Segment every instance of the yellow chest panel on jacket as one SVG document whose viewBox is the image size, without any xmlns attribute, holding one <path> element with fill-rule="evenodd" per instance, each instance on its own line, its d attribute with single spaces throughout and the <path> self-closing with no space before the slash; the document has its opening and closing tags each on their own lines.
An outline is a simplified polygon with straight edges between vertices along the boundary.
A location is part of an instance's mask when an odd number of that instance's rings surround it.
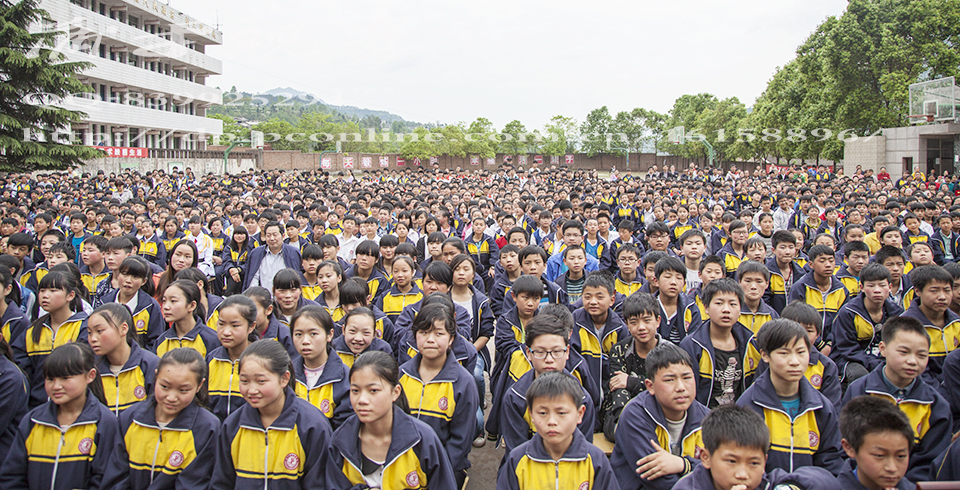
<svg viewBox="0 0 960 490">
<path fill-rule="evenodd" d="M 207 353 L 206 347 L 201 337 L 198 335 L 192 340 L 189 339 L 169 338 L 164 339 L 157 347 L 157 356 L 161 357 L 170 350 L 182 347 L 191 348 L 199 352 L 204 358 Z"/>
<path fill-rule="evenodd" d="M 332 418 L 336 405 L 333 396 L 333 384 L 329 383 L 309 389 L 305 384 L 298 380 L 295 384 L 295 392 L 297 396 L 307 401 L 312 405 L 316 407 L 328 418 Z"/>
<path fill-rule="evenodd" d="M 409 449 L 398 457 L 390 464 L 383 469 L 381 490 L 419 490 L 426 489 L 428 482 L 426 476 L 421 467 L 419 459 L 413 449 Z M 366 484 L 362 472 L 348 461 L 344 459 L 342 471 L 351 484 Z"/>
<path fill-rule="evenodd" d="M 303 467 L 305 452 L 296 426 L 291 430 L 270 430 L 265 433 L 259 430 L 250 429 L 241 426 L 231 442 L 231 453 L 237 475 L 242 478 L 262 480 L 266 479 L 287 480 L 300 480 L 304 472 Z"/>
<path fill-rule="evenodd" d="M 220 359 L 212 359 L 209 363 L 208 390 L 209 395 L 214 396 L 240 396 L 239 387 L 239 363 Z"/>
<path fill-rule="evenodd" d="M 808 411 L 797 416 L 792 423 L 785 413 L 764 408 L 764 419 L 770 431 L 771 441 L 771 450 L 780 452 L 804 454 L 813 454 L 818 450 L 821 437 L 814 411 Z"/>
<path fill-rule="evenodd" d="M 117 375 L 110 374 L 102 375 L 102 381 L 105 398 L 110 409 L 116 412 L 124 410 L 134 404 L 147 398 L 148 394 L 146 390 L 144 373 L 138 366 L 137 368 L 122 372 Z"/>
<path fill-rule="evenodd" d="M 681 456 L 699 459 L 700 454 L 705 446 L 702 440 L 702 433 L 700 428 L 698 428 L 683 439 L 681 446 Z M 669 434 L 666 429 L 659 425 L 656 425 L 656 433 L 660 447 L 669 450 L 670 446 Z"/>
<path fill-rule="evenodd" d="M 593 483 L 595 476 L 593 462 L 589 456 L 582 460 L 574 461 L 563 461 L 559 463 L 534 461 L 525 455 L 519 462 L 515 470 L 520 489 L 551 489 L 558 488 L 584 490 L 593 489 Z"/>
<path fill-rule="evenodd" d="M 161 431 L 155 428 L 142 426 L 135 422 L 130 425 L 124 438 L 131 470 L 154 471 L 160 471 L 168 475 L 176 475 L 193 462 L 197 455 L 193 434 L 189 431 L 171 430 L 165 430 Z"/>
<path fill-rule="evenodd" d="M 63 323 L 58 329 L 55 337 L 51 328 L 46 326 L 31 327 L 25 332 L 26 349 L 29 356 L 40 355 L 49 355 L 54 348 L 58 347 L 78 339 L 82 323 L 81 319 Z M 34 328 L 42 328 L 39 342 L 33 342 L 33 332 Z"/>
<path fill-rule="evenodd" d="M 63 434 L 60 429 L 41 424 L 35 424 L 25 442 L 25 446 L 29 461 L 33 462 L 53 464 L 57 462 L 61 463 L 85 461 L 89 462 L 93 460 L 97 452 L 96 439 L 97 424 L 84 424 L 71 427 Z"/>
<path fill-rule="evenodd" d="M 452 419 L 456 405 L 452 383 L 444 382 L 422 384 L 419 380 L 407 375 L 403 375 L 400 380 L 410 408 L 410 414 L 415 417 L 428 416 L 441 419 L 448 422 Z"/>
</svg>

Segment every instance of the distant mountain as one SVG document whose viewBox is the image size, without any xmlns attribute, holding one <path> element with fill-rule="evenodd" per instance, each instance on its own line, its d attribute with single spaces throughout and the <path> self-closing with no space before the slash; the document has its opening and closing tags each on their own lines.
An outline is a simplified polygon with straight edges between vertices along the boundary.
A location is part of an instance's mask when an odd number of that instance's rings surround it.
<svg viewBox="0 0 960 490">
<path fill-rule="evenodd" d="M 340 106 L 328 104 L 316 95 L 294 89 L 289 87 L 283 88 L 277 87 L 255 95 L 266 96 L 270 102 L 268 105 L 276 103 L 291 97 L 298 102 L 305 101 L 307 102 L 315 100 L 327 107 L 333 112 L 337 112 L 346 116 L 352 116 L 361 119 L 368 116 L 374 116 L 387 123 L 391 123 L 394 121 L 406 121 L 401 117 L 386 111 L 376 110 L 364 108 L 359 108 L 355 106 Z M 245 92 L 244 95 L 250 95 Z"/>
</svg>

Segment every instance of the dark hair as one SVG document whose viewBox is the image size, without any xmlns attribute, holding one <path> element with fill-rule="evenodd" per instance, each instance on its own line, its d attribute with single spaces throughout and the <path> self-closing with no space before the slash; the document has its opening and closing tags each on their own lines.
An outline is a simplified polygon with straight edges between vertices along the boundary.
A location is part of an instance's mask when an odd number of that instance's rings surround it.
<svg viewBox="0 0 960 490">
<path fill-rule="evenodd" d="M 104 251 L 122 250 L 128 254 L 134 253 L 135 249 L 134 244 L 129 239 L 127 235 L 119 237 L 111 238 L 105 245 Z"/>
<path fill-rule="evenodd" d="M 932 283 L 943 283 L 952 287 L 953 281 L 951 274 L 938 265 L 932 264 L 915 268 L 911 271 L 909 276 L 915 290 L 922 293 L 926 286 Z M 914 301 L 920 302 L 919 294 Z"/>
<path fill-rule="evenodd" d="M 906 439 L 908 450 L 912 450 L 915 436 L 911 423 L 906 414 L 890 401 L 884 398 L 867 395 L 861 395 L 849 400 L 843 407 L 839 416 L 839 426 L 842 436 L 856 452 L 862 445 L 866 436 L 870 434 L 888 432 L 898 433 Z"/>
<path fill-rule="evenodd" d="M 19 232 L 11 235 L 8 240 L 8 246 L 24 246 L 28 247 L 28 251 L 32 248 L 34 243 L 34 239 L 31 235 L 26 233 Z"/>
<path fill-rule="evenodd" d="M 52 244 L 49 250 L 49 255 L 52 255 L 58 252 L 62 252 L 67 257 L 70 262 L 76 261 L 76 251 L 70 242 L 64 241 L 59 241 L 59 242 Z"/>
<path fill-rule="evenodd" d="M 438 231 L 429 233 L 427 237 L 426 242 L 427 244 L 432 243 L 442 243 L 446 239 L 446 235 Z M 433 219 L 437 223 L 437 227 L 440 228 L 439 221 L 435 218 L 430 218 L 426 221 L 429 222 Z M 425 223 L 424 227 L 426 227 L 426 223 Z"/>
<path fill-rule="evenodd" d="M 631 243 L 623 244 L 615 253 L 617 261 L 623 253 L 633 253 L 637 258 L 641 255 L 639 250 L 637 246 Z"/>
<path fill-rule="evenodd" d="M 712 455 L 723 443 L 731 443 L 741 447 L 760 450 L 766 455 L 770 446 L 770 438 L 769 431 L 763 419 L 755 411 L 733 404 L 717 407 L 703 419 L 701 427 L 703 442 L 707 451 Z"/>
<path fill-rule="evenodd" d="M 204 382 L 207 377 L 207 365 L 203 357 L 199 352 L 192 348 L 180 347 L 166 352 L 160 359 L 156 369 L 157 375 L 167 366 L 179 365 L 185 366 L 195 374 L 199 390 L 194 398 L 194 402 L 203 409 L 208 405 L 207 383 Z M 150 398 L 153 404 L 156 404 L 156 396 Z"/>
<path fill-rule="evenodd" d="M 635 224 L 633 220 L 625 219 L 621 220 L 617 227 L 617 230 L 624 230 L 628 231 L 632 233 L 635 229 Z"/>
<path fill-rule="evenodd" d="M 251 343 L 259 339 L 257 332 L 260 326 L 256 325 L 258 311 L 257 306 L 253 300 L 246 296 L 237 294 L 228 297 L 221 302 L 217 309 L 218 311 L 222 312 L 227 308 L 235 308 L 243 319 L 248 323 L 248 326 L 254 326 L 253 330 L 250 331 L 247 338 Z"/>
<path fill-rule="evenodd" d="M 143 280 L 144 282 L 140 289 L 152 297 L 155 293 L 154 284 L 152 278 L 152 270 L 145 259 L 136 255 L 131 255 L 124 259 L 117 270 L 118 273 L 139 278 Z"/>
<path fill-rule="evenodd" d="M 507 243 L 504 247 L 500 249 L 500 254 L 501 256 L 507 253 L 515 253 L 519 255 L 519 253 L 520 249 L 515 245 Z"/>
<path fill-rule="evenodd" d="M 797 241 L 796 236 L 792 232 L 785 230 L 778 230 L 773 233 L 771 240 L 771 246 L 775 249 L 779 244 L 783 243 L 787 243 L 791 244 L 796 245 Z"/>
<path fill-rule="evenodd" d="M 656 299 L 652 294 L 637 292 L 629 296 L 624 300 L 622 309 L 623 313 L 623 319 L 626 321 L 634 317 L 640 317 L 646 314 L 652 314 L 656 319 L 660 319 L 660 307 Z"/>
<path fill-rule="evenodd" d="M 81 248 L 88 245 L 92 245 L 96 247 L 98 251 L 102 252 L 105 251 L 106 246 L 108 242 L 107 238 L 101 235 L 91 235 L 82 241 Z"/>
<path fill-rule="evenodd" d="M 193 255 L 192 263 L 189 267 L 197 267 L 199 258 L 199 253 L 195 244 L 189 240 L 181 239 L 168 251 L 167 258 L 167 267 L 160 277 L 156 289 L 159 293 L 162 296 L 169 284 L 175 280 L 175 272 L 172 266 L 172 258 L 177 248 L 184 246 L 191 248 Z"/>
<path fill-rule="evenodd" d="M 764 323 L 757 333 L 757 343 L 760 350 L 769 354 L 774 351 L 795 341 L 802 340 L 808 349 L 811 345 L 807 333 L 800 323 L 786 318 L 778 318 Z"/>
<path fill-rule="evenodd" d="M 100 315 L 112 327 L 119 331 L 122 324 L 126 323 L 128 327 L 128 331 L 126 335 L 126 341 L 129 346 L 136 342 L 143 348 L 141 339 L 130 310 L 123 304 L 115 302 L 110 302 L 103 304 L 90 313 L 88 319 L 94 315 Z M 147 328 L 145 324 L 143 333 L 146 334 Z M 99 358 L 97 361 L 99 365 Z"/>
<path fill-rule="evenodd" d="M 536 316 L 528 324 L 524 326 L 525 338 L 525 345 L 529 348 L 533 343 L 537 337 L 544 335 L 556 335 L 562 337 L 565 345 L 569 345 L 570 337 L 570 330 L 566 328 L 562 320 L 556 316 L 540 314 Z"/>
<path fill-rule="evenodd" d="M 906 261 L 901 250 L 893 246 L 887 245 L 883 245 L 877 252 L 874 257 L 874 262 L 882 265 L 886 260 L 890 258 L 899 258 L 905 262 Z"/>
<path fill-rule="evenodd" d="M 812 262 L 816 260 L 820 256 L 825 255 L 829 255 L 830 257 L 834 257 L 835 253 L 833 249 L 826 245 L 816 245 L 811 247 L 808 253 L 809 261 Z"/>
<path fill-rule="evenodd" d="M 319 305 L 308 305 L 299 309 L 292 317 L 290 321 L 290 333 L 293 334 L 297 321 L 302 318 L 305 318 L 313 321 L 319 325 L 326 331 L 329 341 L 334 329 L 334 323 L 332 318 L 328 311 L 323 307 Z"/>
<path fill-rule="evenodd" d="M 648 353 L 645 363 L 647 378 L 653 380 L 659 371 L 675 364 L 685 365 L 695 371 L 692 359 L 688 353 L 675 344 L 668 342 L 658 342 L 657 346 Z"/>
<path fill-rule="evenodd" d="M 202 296 L 203 294 L 197 284 L 189 280 L 179 279 L 171 283 L 170 283 L 168 287 L 177 287 L 183 293 L 187 303 L 196 302 L 197 305 L 194 314 L 198 319 L 198 323 L 203 323 L 206 318 L 206 312 L 202 303 Z"/>
<path fill-rule="evenodd" d="M 519 297 L 520 294 L 525 294 L 538 297 L 542 297 L 543 293 L 543 282 L 534 276 L 526 274 L 523 274 L 515 281 L 511 288 L 511 292 L 515 297 Z"/>
<path fill-rule="evenodd" d="M 276 273 L 273 280 L 273 290 L 286 290 L 295 289 L 300 290 L 302 283 L 299 272 L 289 268 L 284 268 Z"/>
<path fill-rule="evenodd" d="M 376 331 L 376 317 L 372 310 L 366 307 L 361 306 L 353 309 L 343 317 L 342 322 L 344 329 L 351 318 L 355 317 L 364 316 L 370 318 L 370 319 Z"/>
<path fill-rule="evenodd" d="M 919 246 L 926 247 L 930 252 L 932 256 L 933 252 L 933 245 L 928 242 L 921 241 L 910 244 L 906 250 L 907 255 L 912 257 L 912 253 L 915 248 Z"/>
<path fill-rule="evenodd" d="M 357 246 L 356 251 L 356 255 L 365 255 L 370 256 L 376 259 L 380 259 L 380 255 L 379 251 L 380 245 L 376 242 L 372 240 L 365 240 L 358 245 Z"/>
<path fill-rule="evenodd" d="M 659 278 L 664 272 L 672 271 L 682 275 L 686 279 L 687 270 L 685 264 L 678 258 L 668 256 L 656 262 L 655 271 L 656 278 Z"/>
<path fill-rule="evenodd" d="M 82 311 L 82 303 L 76 278 L 71 274 L 58 270 L 51 270 L 38 282 L 38 295 L 40 290 L 47 289 L 57 289 L 65 291 L 68 294 L 73 291 L 76 295 L 69 305 L 69 308 L 74 312 Z M 50 311 L 47 314 L 36 319 L 32 325 L 32 339 L 34 343 L 40 342 L 41 335 L 43 330 L 42 325 L 48 321 L 51 316 Z"/>
<path fill-rule="evenodd" d="M 808 304 L 801 300 L 795 300 L 782 309 L 781 318 L 794 321 L 802 325 L 813 325 L 817 328 L 817 333 L 820 334 L 823 320 L 819 312 L 813 306 Z"/>
<path fill-rule="evenodd" d="M 536 255 L 540 257 L 545 264 L 548 259 L 547 253 L 543 248 L 536 245 L 528 245 L 520 249 L 518 256 L 519 261 L 522 265 L 523 260 L 527 257 L 532 255 Z"/>
<path fill-rule="evenodd" d="M 548 372 L 536 377 L 530 385 L 525 394 L 527 409 L 532 412 L 534 403 L 538 398 L 542 399 L 544 398 L 551 399 L 566 396 L 570 397 L 577 411 L 583 407 L 583 388 L 579 381 L 571 375 L 561 371 L 557 372 Z"/>
<path fill-rule="evenodd" d="M 324 260 L 324 255 L 321 247 L 315 244 L 308 244 L 302 249 L 301 254 L 301 260 Z"/>
<path fill-rule="evenodd" d="M 770 281 L 771 274 L 768 268 L 763 264 L 757 261 L 751 260 L 746 260 L 741 263 L 736 272 L 736 278 L 738 282 L 742 280 L 743 276 L 749 273 L 756 273 L 760 274 L 764 277 L 765 281 L 769 283 Z"/>
<path fill-rule="evenodd" d="M 91 347 L 85 342 L 73 341 L 55 348 L 44 361 L 44 378 L 68 377 L 87 374 L 93 369 L 96 373 L 94 381 L 88 385 L 90 391 L 102 404 L 107 405 L 99 370 L 96 369 L 96 356 Z"/>
<path fill-rule="evenodd" d="M 359 304 L 367 307 L 369 298 L 371 294 L 368 285 L 362 278 L 354 277 L 344 280 L 340 285 L 340 304 Z"/>
<path fill-rule="evenodd" d="M 881 333 L 881 339 L 886 345 L 894 340 L 898 332 L 913 332 L 925 338 L 930 346 L 930 337 L 922 323 L 915 318 L 904 316 L 889 318 L 883 325 Z"/>
<path fill-rule="evenodd" d="M 889 270 L 885 267 L 878 263 L 875 262 L 866 264 L 860 272 L 859 277 L 861 284 L 868 282 L 875 281 L 884 280 L 891 283 L 891 276 Z M 957 266 L 958 273 L 960 273 L 960 266 Z"/>
<path fill-rule="evenodd" d="M 393 356 L 385 352 L 374 350 L 370 350 L 357 357 L 349 372 L 349 377 L 352 383 L 352 376 L 361 369 L 368 368 L 372 370 L 376 376 L 386 382 L 391 389 L 398 386 L 401 388 L 400 395 L 394 403 L 394 405 L 402 409 L 405 413 L 409 413 L 409 407 L 400 382 L 399 366 Z"/>
<path fill-rule="evenodd" d="M 240 370 L 245 361 L 250 357 L 254 357 L 260 359 L 263 366 L 269 371 L 280 378 L 289 371 L 291 380 L 295 377 L 295 371 L 290 356 L 284 346 L 279 342 L 274 339 L 261 339 L 250 344 L 241 355 L 238 362 Z"/>
<path fill-rule="evenodd" d="M 686 231 L 681 235 L 678 241 L 681 247 L 684 245 L 687 240 L 698 237 L 702 240 L 705 246 L 706 244 L 706 238 L 704 232 L 698 229 L 693 228 Z"/>
<path fill-rule="evenodd" d="M 272 301 L 272 295 L 268 289 L 258 286 L 252 286 L 243 291 L 243 295 L 255 301 L 258 305 L 258 307 L 265 309 L 273 304 Z"/>
<path fill-rule="evenodd" d="M 732 279 L 726 277 L 722 277 L 712 281 L 705 285 L 701 293 L 701 297 L 705 305 L 709 305 L 716 294 L 721 293 L 730 293 L 736 295 L 741 305 L 745 302 L 744 294 L 740 285 Z"/>
<path fill-rule="evenodd" d="M 428 278 L 446 285 L 448 287 L 452 286 L 453 278 L 453 273 L 451 267 L 444 262 L 440 261 L 431 261 L 423 271 L 423 277 L 424 279 Z"/>
<path fill-rule="evenodd" d="M 206 274 L 196 267 L 188 267 L 176 273 L 175 279 L 185 279 L 197 283 L 200 288 L 202 293 L 207 293 L 209 288 L 209 283 Z M 202 287 L 198 284 L 202 283 Z"/>
<path fill-rule="evenodd" d="M 575 322 L 572 314 L 567 306 L 562 304 L 547 304 L 541 308 L 537 317 L 548 316 L 554 317 L 560 320 L 567 332 L 571 332 L 575 326 Z"/>
<path fill-rule="evenodd" d="M 11 286 L 11 291 L 7 298 L 15 304 L 19 309 L 19 306 L 22 302 L 19 285 L 13 287 L 14 278 L 12 272 L 7 267 L 0 267 L 0 286 L 3 290 Z M 9 344 L 6 349 L 2 347 L 2 343 L 0 343 L 0 353 L 6 354 L 6 351 L 9 350 Z M 4 339 L 2 335 L 0 335 L 0 339 Z M 9 359 L 13 359 L 11 354 Z M 5 338 L 3 344 L 6 343 Z"/>
<path fill-rule="evenodd" d="M 844 256 L 848 257 L 854 252 L 866 252 L 869 256 L 870 249 L 868 245 L 864 242 L 860 241 L 850 241 L 845 244 L 843 248 Z"/>
<path fill-rule="evenodd" d="M 725 268 L 724 261 L 719 256 L 715 255 L 709 255 L 702 258 L 698 272 L 702 273 L 706 265 L 713 264 L 720 266 L 723 271 Z"/>
<path fill-rule="evenodd" d="M 738 219 L 734 219 L 728 226 L 728 229 L 731 234 L 735 230 L 742 228 L 747 228 L 747 224 L 743 221 Z"/>
<path fill-rule="evenodd" d="M 646 253 L 643 258 L 641 262 L 641 268 L 645 270 L 650 263 L 655 264 L 669 256 L 666 252 L 655 250 L 653 250 Z M 620 253 L 623 253 L 622 250 L 627 247 L 625 246 L 621 248 Z M 619 253 L 618 256 L 619 259 Z"/>
<path fill-rule="evenodd" d="M 585 291 L 587 287 L 596 288 L 601 288 L 607 291 L 610 296 L 614 296 L 616 292 L 615 284 L 613 279 L 607 271 L 593 271 L 588 274 L 584 282 L 583 289 Z M 541 295 L 542 293 L 542 285 L 541 287 Z"/>
<path fill-rule="evenodd" d="M 943 265 L 944 270 L 946 270 L 953 278 L 955 282 L 960 280 L 960 264 L 953 262 L 948 262 Z M 863 274 L 861 272 L 861 279 Z"/>
<path fill-rule="evenodd" d="M 472 256 L 465 254 L 458 254 L 452 259 L 450 266 L 451 271 L 455 271 L 461 263 L 467 262 L 470 264 L 475 273 L 477 268 Z M 414 267 L 413 270 L 417 270 Z M 472 278 L 470 278 L 470 279 L 472 283 Z"/>
<path fill-rule="evenodd" d="M 429 331 L 433 329 L 434 325 L 437 320 L 443 321 L 444 327 L 446 331 L 451 337 L 455 337 L 457 332 L 457 326 L 454 313 L 454 308 L 449 307 L 445 304 L 434 303 L 423 305 L 415 317 L 410 330 L 415 334 L 421 331 Z M 436 293 L 427 298 L 434 297 L 441 293 Z"/>
</svg>

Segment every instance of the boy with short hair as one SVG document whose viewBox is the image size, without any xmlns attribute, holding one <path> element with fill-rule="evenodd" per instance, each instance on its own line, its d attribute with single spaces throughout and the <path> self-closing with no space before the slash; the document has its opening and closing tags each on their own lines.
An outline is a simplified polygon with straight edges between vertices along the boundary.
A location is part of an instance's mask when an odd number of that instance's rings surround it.
<svg viewBox="0 0 960 490">
<path fill-rule="evenodd" d="M 737 271 L 737 280 L 744 292 L 744 302 L 741 306 L 741 312 L 738 321 L 756 335 L 764 323 L 780 317 L 778 313 L 763 300 L 764 296 L 768 289 L 771 275 L 767 267 L 760 262 L 752 260 L 746 260 L 741 263 Z"/>
<path fill-rule="evenodd" d="M 635 229 L 635 222 L 629 219 L 622 220 L 617 226 L 618 237 L 610 242 L 610 251 L 613 257 L 617 256 L 619 249 L 625 245 L 637 243 L 633 236 Z M 611 268 L 611 269 L 616 265 L 612 265 Z"/>
<path fill-rule="evenodd" d="M 768 367 L 737 401 L 737 405 L 750 409 L 763 417 L 770 432 L 772 445 L 766 464 L 768 471 L 778 467 L 791 472 L 800 467 L 813 465 L 827 469 L 835 475 L 839 473 L 842 464 L 837 415 L 832 403 L 805 378 L 804 373 L 809 363 L 811 343 L 804 329 L 796 322 L 786 319 L 768 321 L 759 331 L 756 338 L 763 360 Z"/>
<path fill-rule="evenodd" d="M 709 318 L 682 340 L 680 345 L 691 357 L 698 369 L 698 375 L 696 395 L 698 401 L 711 409 L 718 406 L 732 404 L 753 381 L 761 356 L 752 341 L 753 333 L 738 322 L 739 315 L 744 298 L 742 288 L 731 278 L 722 278 L 713 281 L 704 287 L 702 294 Z"/>
<path fill-rule="evenodd" d="M 656 221 L 647 226 L 646 231 L 646 235 L 647 241 L 650 247 L 650 251 L 658 251 L 670 254 L 671 252 L 668 248 L 671 241 L 670 238 L 670 231 L 668 225 L 660 221 Z"/>
<path fill-rule="evenodd" d="M 546 268 L 547 255 L 543 248 L 535 245 L 528 245 L 521 249 L 519 255 L 520 267 L 522 274 L 533 276 L 541 281 L 542 289 L 542 294 L 539 302 L 544 305 L 549 304 L 562 304 L 566 305 L 570 304 L 566 292 L 555 283 L 546 279 L 543 274 Z M 503 306 L 503 312 L 514 306 L 515 297 L 512 295 L 505 295 Z"/>
<path fill-rule="evenodd" d="M 531 413 L 526 405 L 526 392 L 535 380 L 546 373 L 553 372 L 562 372 L 573 374 L 566 371 L 566 365 L 570 350 L 569 338 L 570 334 L 559 319 L 553 316 L 541 315 L 531 321 L 526 328 L 526 337 L 522 349 L 532 368 L 525 373 L 504 392 L 501 406 L 499 427 L 502 434 L 506 454 L 530 439 L 538 431 L 530 422 Z M 596 417 L 595 402 L 586 389 L 581 386 L 581 394 L 585 410 L 583 420 L 577 425 L 588 442 L 592 442 Z"/>
<path fill-rule="evenodd" d="M 619 247 L 614 254 L 617 270 L 615 278 L 615 287 L 618 293 L 628 296 L 641 289 L 644 285 L 643 279 L 639 273 L 639 265 L 640 251 L 634 244 L 626 244 Z"/>
<path fill-rule="evenodd" d="M 568 247 L 562 251 L 563 262 L 567 270 L 557 278 L 556 284 L 565 291 L 570 302 L 574 303 L 582 297 L 586 274 L 584 268 L 586 264 L 586 251 L 580 247 Z"/>
<path fill-rule="evenodd" d="M 910 277 L 905 274 L 906 259 L 901 249 L 888 245 L 883 245 L 874 256 L 874 261 L 883 266 L 890 272 L 891 278 L 891 286 L 890 299 L 899 306 L 904 309 L 909 308 L 915 294 Z"/>
<path fill-rule="evenodd" d="M 819 326 L 820 315 L 813 307 L 799 301 L 795 301 L 784 308 L 782 317 L 797 322 L 803 327 L 812 346 L 810 350 L 810 360 L 804 374 L 811 385 L 825 395 L 831 402 L 835 408 L 840 406 L 842 393 L 840 374 L 835 362 L 817 350 L 814 344 L 820 335 Z"/>
<path fill-rule="evenodd" d="M 917 300 L 903 313 L 904 317 L 914 318 L 922 324 L 931 340 L 929 348 L 929 361 L 922 375 L 924 381 L 933 386 L 938 386 L 943 381 L 942 370 L 944 361 L 948 354 L 958 348 L 960 336 L 960 316 L 950 310 L 949 306 L 953 298 L 953 277 L 941 267 L 936 265 L 928 265 L 912 270 L 911 275 Z"/>
<path fill-rule="evenodd" d="M 699 310 L 701 321 L 708 319 L 706 308 L 701 297 L 702 288 L 707 284 L 713 280 L 724 277 L 724 272 L 722 259 L 715 255 L 710 255 L 701 259 L 699 274 L 702 285 L 694 291 L 688 291 L 688 293 L 694 300 Z"/>
<path fill-rule="evenodd" d="M 500 376 L 509 373 L 512 367 L 527 369 L 527 361 L 523 356 L 520 347 L 525 338 L 525 325 L 532 321 L 541 305 L 542 291 L 542 284 L 535 276 L 524 274 L 515 281 L 510 292 L 513 302 L 497 320 L 495 334 L 496 361 L 491 375 L 491 386 L 497 386 L 497 380 Z M 513 377 L 518 380 L 519 375 Z"/>
<path fill-rule="evenodd" d="M 764 468 L 770 446 L 770 435 L 762 418 L 746 408 L 731 405 L 715 409 L 703 419 L 701 433 L 705 448 L 700 453 L 700 464 L 674 486 L 672 490 L 764 490 L 776 488 L 831 489 L 837 488 L 833 474 L 824 469 L 812 466 L 798 468 L 795 472 L 789 473 L 779 468 L 766 472 Z"/>
<path fill-rule="evenodd" d="M 501 249 L 499 259 L 504 272 L 497 276 L 494 282 L 490 298 L 491 308 L 495 317 L 499 317 L 503 311 L 504 298 L 508 294 L 513 283 L 521 274 L 519 256 L 519 248 L 511 244 L 507 244 Z"/>
<path fill-rule="evenodd" d="M 691 292 L 696 290 L 702 287 L 702 282 L 699 276 L 700 264 L 706 249 L 707 242 L 703 231 L 696 229 L 690 229 L 683 233 L 678 240 L 679 245 L 682 253 L 683 260 L 687 270 L 686 279 L 686 291 Z"/>
<path fill-rule="evenodd" d="M 656 279 L 656 264 L 661 260 L 670 256 L 665 252 L 656 250 L 652 250 L 644 256 L 640 263 L 640 270 L 644 277 L 644 285 L 638 290 L 641 292 L 655 294 L 658 290 L 658 285 Z"/>
<path fill-rule="evenodd" d="M 821 315 L 822 319 L 820 330 L 822 335 L 815 345 L 823 354 L 829 355 L 833 342 L 832 325 L 838 311 L 851 295 L 840 281 L 834 276 L 835 259 L 833 250 L 825 245 L 816 245 L 810 248 L 809 257 L 809 264 L 811 272 L 795 283 L 791 289 L 788 301 L 800 300 L 815 307 Z"/>
<path fill-rule="evenodd" d="M 849 401 L 840 412 L 839 425 L 842 438 L 842 447 L 849 459 L 844 464 L 837 479 L 842 488 L 849 490 L 888 489 L 909 490 L 914 489 L 914 484 L 905 478 L 913 437 L 913 430 L 907 416 L 891 402 L 874 396 L 859 396 Z"/>
<path fill-rule="evenodd" d="M 660 315 L 661 321 L 659 334 L 677 345 L 687 334 L 691 329 L 700 325 L 699 309 L 696 305 L 694 300 L 682 292 L 686 277 L 686 268 L 682 261 L 675 257 L 665 257 L 657 262 L 655 268 L 657 291 L 654 295 L 658 300 L 661 310 Z"/>
<path fill-rule="evenodd" d="M 890 292 L 890 272 L 879 263 L 869 263 L 860 271 L 861 292 L 842 307 L 834 321 L 834 329 L 835 345 L 831 357 L 840 369 L 842 379 L 845 385 L 868 374 L 884 361 L 879 352 L 882 326 L 888 319 L 903 315 L 903 309 L 888 299 Z"/>
<path fill-rule="evenodd" d="M 625 490 L 655 489 L 669 490 L 685 475 L 689 474 L 699 463 L 699 456 L 703 448 L 701 423 L 710 411 L 695 399 L 696 385 L 693 362 L 685 351 L 668 342 L 662 342 L 648 354 L 644 384 L 646 389 L 627 404 L 620 416 L 620 421 L 617 425 L 611 462 L 621 488 Z"/>
<path fill-rule="evenodd" d="M 717 254 L 723 260 L 725 273 L 730 278 L 734 278 L 737 269 L 746 256 L 746 250 L 745 245 L 748 238 L 748 227 L 745 221 L 739 220 L 733 220 L 730 224 L 728 234 L 730 238 Z"/>
<path fill-rule="evenodd" d="M 83 264 L 80 268 L 81 278 L 88 291 L 95 291 L 100 282 L 106 280 L 110 275 L 110 270 L 106 267 L 103 255 L 108 239 L 101 235 L 86 237 L 81 246 L 81 257 Z"/>
<path fill-rule="evenodd" d="M 583 421 L 586 408 L 581 397 L 581 387 L 573 376 L 565 373 L 547 373 L 533 381 L 526 393 L 527 409 L 531 415 L 531 420 L 537 432 L 532 438 L 512 451 L 498 472 L 497 490 L 531 490 L 548 487 L 572 486 L 585 489 L 619 489 L 612 468 L 604 453 L 594 445 L 589 443 L 576 428 Z"/>
<path fill-rule="evenodd" d="M 624 322 L 613 310 L 616 291 L 613 284 L 604 273 L 591 273 L 586 279 L 583 290 L 583 306 L 572 313 L 575 325 L 571 334 L 570 344 L 573 349 L 584 357 L 593 379 L 602 387 L 610 377 L 609 366 L 609 351 L 624 335 Z"/>
<path fill-rule="evenodd" d="M 951 436 L 951 417 L 949 404 L 933 386 L 927 384 L 921 376 L 928 364 L 928 353 L 931 349 L 931 338 L 925 326 L 908 312 L 902 316 L 890 319 L 883 327 L 879 353 L 887 360 L 867 375 L 851 383 L 843 398 L 844 406 L 855 397 L 867 394 L 887 399 L 895 403 L 910 418 L 910 426 L 913 430 L 915 446 L 910 455 L 910 462 L 906 477 L 911 481 L 924 481 L 928 479 L 931 462 L 949 447 Z"/>
<path fill-rule="evenodd" d="M 836 272 L 835 276 L 847 289 L 852 297 L 860 293 L 860 274 L 862 269 L 869 261 L 870 254 L 868 245 L 861 241 L 848 241 L 843 248 L 843 253 L 846 266 L 841 268 Z"/>
</svg>

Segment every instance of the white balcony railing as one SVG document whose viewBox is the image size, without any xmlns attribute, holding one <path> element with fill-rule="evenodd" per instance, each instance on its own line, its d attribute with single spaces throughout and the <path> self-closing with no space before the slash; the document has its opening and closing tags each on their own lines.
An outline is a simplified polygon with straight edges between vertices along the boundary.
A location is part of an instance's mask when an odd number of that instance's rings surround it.
<svg viewBox="0 0 960 490">
<path fill-rule="evenodd" d="M 77 97 L 70 96 L 64 99 L 55 105 L 71 110 L 80 111 L 86 114 L 85 120 L 97 124 L 104 124 L 118 126 L 125 126 L 191 133 L 199 133 L 211 135 L 218 135 L 223 133 L 222 120 L 193 115 L 177 113 Z"/>
</svg>

